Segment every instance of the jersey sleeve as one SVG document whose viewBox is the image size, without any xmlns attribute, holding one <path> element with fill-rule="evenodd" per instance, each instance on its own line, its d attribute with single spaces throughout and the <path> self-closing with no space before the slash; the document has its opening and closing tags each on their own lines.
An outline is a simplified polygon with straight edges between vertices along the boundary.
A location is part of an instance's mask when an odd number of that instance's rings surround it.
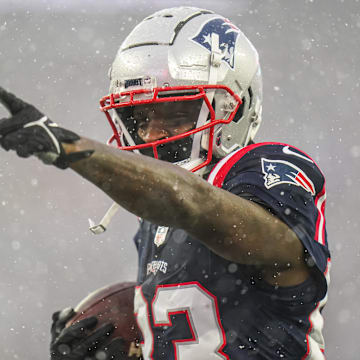
<svg viewBox="0 0 360 360">
<path fill-rule="evenodd" d="M 330 256 L 327 240 L 327 235 L 325 225 L 325 204 L 326 200 L 325 179 L 319 168 L 311 158 L 301 151 L 286 144 L 272 143 L 262 143 L 248 146 L 229 155 L 218 163 L 210 174 L 208 181 L 212 184 L 237 195 L 254 201 L 267 208 L 284 222 L 295 232 L 309 254 L 308 265 L 314 266 L 323 274 L 321 277 L 326 288 L 326 275 Z"/>
</svg>

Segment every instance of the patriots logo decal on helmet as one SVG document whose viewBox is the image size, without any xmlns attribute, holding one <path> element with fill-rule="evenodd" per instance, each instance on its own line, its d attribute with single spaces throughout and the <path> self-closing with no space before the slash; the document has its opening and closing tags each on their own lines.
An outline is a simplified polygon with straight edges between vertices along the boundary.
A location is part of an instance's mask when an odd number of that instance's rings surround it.
<svg viewBox="0 0 360 360">
<path fill-rule="evenodd" d="M 240 31 L 237 27 L 224 18 L 215 18 L 205 23 L 202 27 L 199 32 L 192 40 L 197 43 L 206 48 L 211 53 L 211 38 L 213 32 L 219 35 L 219 47 L 222 53 L 222 60 L 232 69 L 234 69 L 234 54 L 235 44 Z"/>
<path fill-rule="evenodd" d="M 277 185 L 286 183 L 291 184 L 302 187 L 305 190 L 315 196 L 315 188 L 313 183 L 303 171 L 292 163 L 282 160 L 271 160 L 262 158 L 262 171 L 264 174 L 264 178 L 265 182 L 264 184 L 267 189 Z"/>
</svg>

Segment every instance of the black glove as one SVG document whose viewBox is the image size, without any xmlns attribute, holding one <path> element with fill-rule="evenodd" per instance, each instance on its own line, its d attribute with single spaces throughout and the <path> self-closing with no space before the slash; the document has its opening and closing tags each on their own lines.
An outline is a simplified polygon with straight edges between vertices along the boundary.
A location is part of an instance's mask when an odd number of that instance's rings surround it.
<svg viewBox="0 0 360 360">
<path fill-rule="evenodd" d="M 53 344 L 60 334 L 65 327 L 67 322 L 76 314 L 73 308 L 68 307 L 60 311 L 56 311 L 56 312 L 52 314 L 51 336 L 51 344 Z"/>
<path fill-rule="evenodd" d="M 69 319 L 75 315 L 73 309 L 68 308 L 53 314 L 53 322 L 51 328 L 51 341 L 50 348 L 51 360 L 129 360 L 128 353 L 125 343 L 122 339 L 118 338 L 109 341 L 109 336 L 114 329 L 113 325 L 108 323 L 93 331 L 98 321 L 96 317 L 89 317 L 79 321 L 66 328 L 65 326 Z"/>
<path fill-rule="evenodd" d="M 15 150 L 20 157 L 28 157 L 31 155 L 35 155 L 47 164 L 52 164 L 62 169 L 67 168 L 70 163 L 90 156 L 93 152 L 93 150 L 82 151 L 73 153 L 67 155 L 63 148 L 62 143 L 72 143 L 81 138 L 71 131 L 61 128 L 49 119 L 32 105 L 28 104 L 7 91 L 0 86 L 0 101 L 7 109 L 11 113 L 11 118 L 0 119 L 0 145 L 6 150 Z"/>
</svg>

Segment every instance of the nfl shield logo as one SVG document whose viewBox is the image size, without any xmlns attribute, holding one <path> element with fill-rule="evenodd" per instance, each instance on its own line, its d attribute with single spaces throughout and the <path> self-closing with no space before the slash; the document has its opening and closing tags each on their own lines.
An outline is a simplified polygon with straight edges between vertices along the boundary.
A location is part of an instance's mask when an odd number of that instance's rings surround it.
<svg viewBox="0 0 360 360">
<path fill-rule="evenodd" d="M 166 236 L 169 229 L 168 227 L 160 226 L 159 226 L 155 235 L 154 241 L 155 245 L 159 247 L 160 246 L 165 242 Z"/>
</svg>

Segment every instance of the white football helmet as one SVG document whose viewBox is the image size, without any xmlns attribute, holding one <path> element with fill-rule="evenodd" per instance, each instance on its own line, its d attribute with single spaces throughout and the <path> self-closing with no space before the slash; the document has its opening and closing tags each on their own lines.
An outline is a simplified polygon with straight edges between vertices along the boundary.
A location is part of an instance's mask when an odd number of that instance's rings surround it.
<svg viewBox="0 0 360 360">
<path fill-rule="evenodd" d="M 223 157 L 235 150 L 246 146 L 254 137 L 261 122 L 262 96 L 262 80 L 257 51 L 243 33 L 227 19 L 210 11 L 191 7 L 178 7 L 159 11 L 149 16 L 136 26 L 122 44 L 109 71 L 110 83 L 110 94 L 101 99 L 101 110 L 105 113 L 114 133 L 109 141 L 121 149 L 131 150 L 175 163 L 191 171 L 201 174 L 212 161 L 213 156 L 218 159 Z M 136 106 L 147 104 L 167 104 L 177 101 L 192 102 L 198 106 L 193 109 L 198 112 L 196 125 L 190 130 L 174 136 L 169 136 L 146 143 L 138 135 L 137 122 L 132 114 Z"/>
</svg>

